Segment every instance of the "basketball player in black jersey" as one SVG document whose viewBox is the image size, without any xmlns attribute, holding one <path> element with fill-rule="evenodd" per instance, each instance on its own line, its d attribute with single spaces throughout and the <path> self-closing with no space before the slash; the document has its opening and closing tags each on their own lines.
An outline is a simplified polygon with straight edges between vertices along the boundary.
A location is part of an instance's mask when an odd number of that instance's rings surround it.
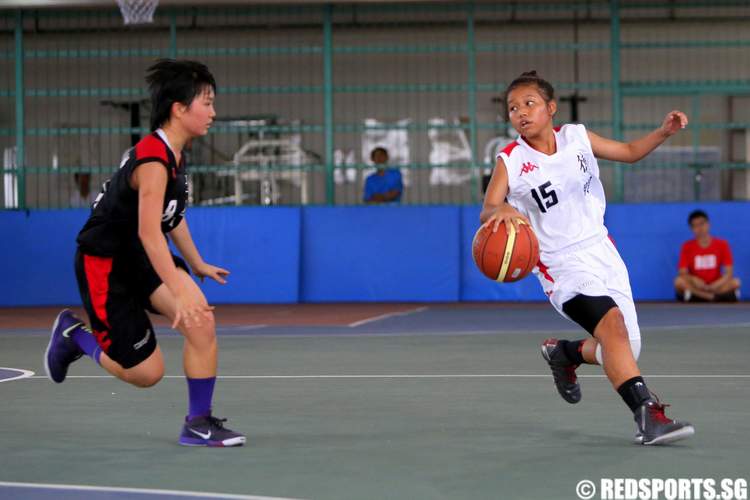
<svg viewBox="0 0 750 500">
<path fill-rule="evenodd" d="M 213 309 L 188 272 L 188 265 L 196 277 L 208 277 L 224 285 L 228 271 L 204 262 L 193 241 L 185 217 L 187 185 L 182 149 L 193 138 L 207 134 L 214 117 L 215 79 L 204 64 L 191 61 L 161 60 L 149 68 L 146 80 L 151 94 L 151 134 L 142 139 L 123 160 L 120 168 L 105 185 L 95 202 L 90 216 L 77 238 L 78 248 L 75 259 L 76 276 L 84 307 L 90 319 L 90 328 L 68 310 L 63 310 L 56 319 L 44 359 L 47 374 L 54 382 L 63 383 L 70 364 L 86 354 L 114 376 L 137 387 L 151 387 L 162 378 L 165 364 L 146 310 L 166 316 L 185 338 L 183 360 L 189 395 L 189 407 L 179 440 L 180 444 L 190 446 L 237 446 L 245 443 L 245 437 L 224 427 L 225 420 L 212 416 L 211 404 L 217 369 L 217 347 Z M 167 244 L 167 235 L 185 259 L 172 255 Z"/>
</svg>

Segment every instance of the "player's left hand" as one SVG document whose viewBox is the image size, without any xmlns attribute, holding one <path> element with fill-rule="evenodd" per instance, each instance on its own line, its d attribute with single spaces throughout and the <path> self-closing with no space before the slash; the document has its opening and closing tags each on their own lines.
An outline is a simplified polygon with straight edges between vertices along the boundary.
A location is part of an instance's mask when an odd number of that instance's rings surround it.
<svg viewBox="0 0 750 500">
<path fill-rule="evenodd" d="M 667 114 L 661 127 L 661 131 L 668 137 L 676 133 L 680 130 L 685 128 L 688 124 L 688 119 L 685 113 L 677 110 L 673 110 Z"/>
<path fill-rule="evenodd" d="M 210 278 L 221 284 L 226 284 L 226 278 L 230 273 L 228 270 L 203 262 L 193 268 L 193 273 L 203 282 L 206 277 Z"/>
</svg>

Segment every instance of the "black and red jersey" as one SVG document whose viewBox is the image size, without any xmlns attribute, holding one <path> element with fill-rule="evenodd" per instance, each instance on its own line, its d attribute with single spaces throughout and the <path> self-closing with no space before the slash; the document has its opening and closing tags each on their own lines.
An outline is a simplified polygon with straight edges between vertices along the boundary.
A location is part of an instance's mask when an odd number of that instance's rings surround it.
<svg viewBox="0 0 750 500">
<path fill-rule="evenodd" d="M 168 179 L 165 192 L 161 228 L 163 233 L 168 233 L 178 225 L 184 216 L 188 197 L 187 183 L 184 160 L 178 165 L 174 155 L 164 138 L 157 131 L 145 137 L 132 148 L 121 164 L 120 168 L 104 185 L 102 190 L 93 205 L 91 215 L 78 235 L 77 242 L 80 249 L 84 254 L 99 256 L 113 256 L 134 251 L 143 251 L 138 234 L 138 191 L 132 188 L 129 181 L 136 167 L 144 163 L 157 162 L 167 169 Z M 163 168 L 154 164 L 153 168 Z"/>
</svg>

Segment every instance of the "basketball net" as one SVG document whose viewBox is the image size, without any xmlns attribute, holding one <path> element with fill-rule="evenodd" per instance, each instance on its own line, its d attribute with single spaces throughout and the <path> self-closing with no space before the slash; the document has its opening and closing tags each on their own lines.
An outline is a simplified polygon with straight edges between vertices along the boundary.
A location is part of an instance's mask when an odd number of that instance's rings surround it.
<svg viewBox="0 0 750 500">
<path fill-rule="evenodd" d="M 152 23 L 153 21 L 153 15 L 158 4 L 158 0 L 116 0 L 124 19 L 124 23 L 127 25 L 132 25 Z"/>
</svg>

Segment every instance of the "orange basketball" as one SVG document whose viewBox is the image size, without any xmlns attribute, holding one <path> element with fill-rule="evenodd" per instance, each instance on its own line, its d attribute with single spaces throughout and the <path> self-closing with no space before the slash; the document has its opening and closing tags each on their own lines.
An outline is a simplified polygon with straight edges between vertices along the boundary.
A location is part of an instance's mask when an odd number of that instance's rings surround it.
<svg viewBox="0 0 750 500">
<path fill-rule="evenodd" d="M 489 278 L 499 282 L 512 282 L 520 280 L 529 274 L 539 261 L 539 246 L 538 241 L 532 229 L 525 223 L 520 223 L 518 232 L 511 223 L 511 233 L 507 234 L 505 223 L 499 225 L 497 232 L 492 233 L 492 225 L 480 227 L 473 238 L 472 251 L 474 261 L 482 273 Z"/>
</svg>

